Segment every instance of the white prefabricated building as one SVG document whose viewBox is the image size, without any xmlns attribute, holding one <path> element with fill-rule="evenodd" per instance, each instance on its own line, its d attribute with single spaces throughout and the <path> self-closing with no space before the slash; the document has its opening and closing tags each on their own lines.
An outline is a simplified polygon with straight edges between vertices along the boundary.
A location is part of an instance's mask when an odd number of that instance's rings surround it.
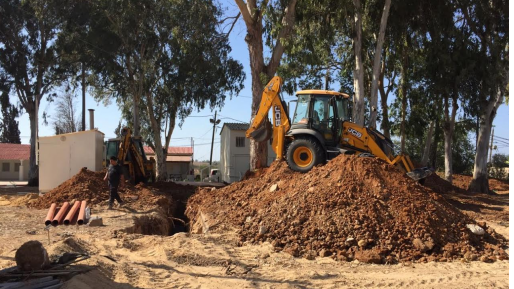
<svg viewBox="0 0 514 289">
<path fill-rule="evenodd" d="M 103 169 L 104 134 L 97 130 L 84 131 L 39 138 L 39 192 L 48 192 L 73 176 L 79 172 L 81 168 L 85 167 L 90 170 L 95 171 L 99 171 Z"/>
</svg>

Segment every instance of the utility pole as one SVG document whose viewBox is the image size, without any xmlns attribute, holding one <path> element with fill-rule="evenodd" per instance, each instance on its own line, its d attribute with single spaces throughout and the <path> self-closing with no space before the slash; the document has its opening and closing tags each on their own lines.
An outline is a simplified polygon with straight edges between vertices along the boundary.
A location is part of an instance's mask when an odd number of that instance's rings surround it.
<svg viewBox="0 0 514 289">
<path fill-rule="evenodd" d="M 491 165 L 492 159 L 493 143 L 494 135 L 494 126 L 492 129 L 491 139 L 490 148 L 490 153 L 489 162 Z"/>
<path fill-rule="evenodd" d="M 86 130 L 86 126 L 85 107 L 85 96 L 86 92 L 85 77 L 85 67 L 83 61 L 82 64 L 82 71 L 81 75 L 82 85 L 82 126 L 81 131 L 85 131 Z"/>
<path fill-rule="evenodd" d="M 216 125 L 220 123 L 220 121 L 221 120 L 217 119 L 217 111 L 215 111 L 214 119 L 210 119 L 210 123 L 213 123 L 213 130 L 212 137 L 211 148 L 210 159 L 209 166 L 213 165 L 212 164 L 213 146 L 215 133 L 216 127 Z M 209 173 L 210 175 L 210 172 Z"/>
</svg>

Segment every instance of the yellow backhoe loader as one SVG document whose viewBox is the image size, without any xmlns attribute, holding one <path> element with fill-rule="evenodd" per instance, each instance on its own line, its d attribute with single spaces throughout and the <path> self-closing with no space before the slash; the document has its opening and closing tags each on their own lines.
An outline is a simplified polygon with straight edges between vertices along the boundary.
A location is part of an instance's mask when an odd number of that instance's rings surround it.
<svg viewBox="0 0 514 289">
<path fill-rule="evenodd" d="M 111 156 L 116 156 L 118 159 L 118 163 L 122 168 L 123 174 L 126 180 L 130 180 L 132 184 L 136 184 L 142 182 L 146 183 L 150 180 L 155 183 L 156 171 L 154 158 L 147 159 L 141 139 L 141 137 L 133 137 L 130 128 L 126 127 L 121 130 L 121 138 L 110 139 L 105 143 L 106 149 L 104 163 L 109 165 L 109 160 Z"/>
<path fill-rule="evenodd" d="M 372 128 L 363 127 L 351 122 L 349 95 L 339 92 L 323 90 L 303 90 L 297 92 L 296 109 L 291 121 L 289 117 L 286 104 L 279 94 L 282 83 L 282 79 L 276 75 L 265 87 L 259 109 L 246 132 L 246 137 L 260 142 L 272 139 L 272 148 L 276 154 L 278 160 L 285 159 L 291 169 L 301 172 L 307 172 L 316 165 L 324 163 L 340 154 L 359 154 L 363 156 L 376 157 L 390 164 L 401 166 L 406 172 L 408 176 L 415 180 L 423 180 L 433 172 L 427 168 L 414 168 L 409 156 L 403 154 L 395 155 L 394 146 L 391 140 L 378 131 Z M 272 110 L 272 125 L 268 119 L 268 112 Z"/>
</svg>

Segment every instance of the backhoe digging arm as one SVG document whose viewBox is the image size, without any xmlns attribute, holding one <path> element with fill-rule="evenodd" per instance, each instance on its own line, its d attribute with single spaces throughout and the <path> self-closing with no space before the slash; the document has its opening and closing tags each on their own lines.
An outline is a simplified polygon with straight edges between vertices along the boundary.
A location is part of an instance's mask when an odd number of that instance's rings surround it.
<svg viewBox="0 0 514 289">
<path fill-rule="evenodd" d="M 290 129 L 290 121 L 284 105 L 284 103 L 279 94 L 281 86 L 283 82 L 282 78 L 275 76 L 271 80 L 265 87 L 262 96 L 261 102 L 257 113 L 251 122 L 250 127 L 246 132 L 246 137 L 254 140 L 260 142 L 268 140 L 271 136 L 271 129 L 273 138 L 272 147 L 278 159 L 282 159 L 284 154 L 285 133 Z M 269 128 L 268 115 L 270 109 L 273 109 L 273 128 Z"/>
</svg>

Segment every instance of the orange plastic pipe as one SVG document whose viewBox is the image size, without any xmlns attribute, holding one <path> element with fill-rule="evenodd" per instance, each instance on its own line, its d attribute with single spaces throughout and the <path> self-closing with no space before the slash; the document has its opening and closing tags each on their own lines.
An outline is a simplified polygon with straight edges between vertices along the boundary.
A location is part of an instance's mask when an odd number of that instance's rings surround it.
<svg viewBox="0 0 514 289">
<path fill-rule="evenodd" d="M 57 226 L 58 224 L 62 224 L 64 218 L 67 211 L 68 211 L 70 204 L 69 206 L 69 202 L 64 202 L 63 206 L 61 208 L 56 215 L 53 220 L 52 223 L 53 226 Z"/>
<path fill-rule="evenodd" d="M 87 202 L 86 201 L 82 201 L 81 204 L 78 219 L 77 223 L 79 224 L 77 225 L 83 225 L 85 221 L 85 214 Z"/>
<path fill-rule="evenodd" d="M 53 219 L 56 212 L 56 203 L 52 203 L 45 219 L 45 226 L 47 226 L 51 224 Z"/>
<path fill-rule="evenodd" d="M 78 212 L 81 202 L 76 200 L 74 204 L 66 216 L 64 220 L 64 225 L 69 225 L 72 220 L 74 217 Z"/>
</svg>

